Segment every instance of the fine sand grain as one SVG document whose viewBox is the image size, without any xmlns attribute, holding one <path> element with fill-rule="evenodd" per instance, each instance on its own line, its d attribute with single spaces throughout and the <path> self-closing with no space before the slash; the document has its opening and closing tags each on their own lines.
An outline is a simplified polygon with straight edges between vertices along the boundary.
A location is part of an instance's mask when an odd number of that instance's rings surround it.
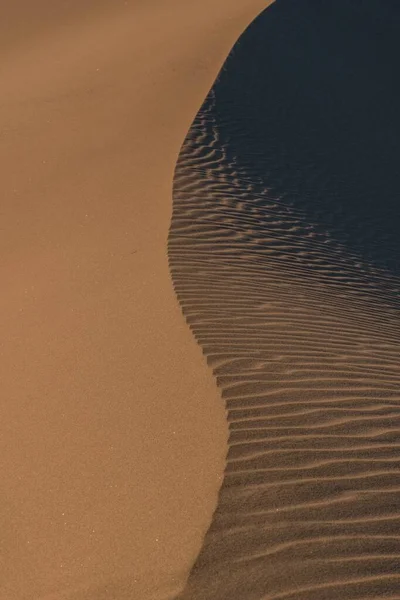
<svg viewBox="0 0 400 600">
<path fill-rule="evenodd" d="M 172 276 L 186 319 L 212 367 L 227 407 L 230 430 L 227 464 L 216 513 L 180 600 L 353 600 L 400 598 L 400 186 L 398 167 L 400 159 L 399 4 L 376 0 L 323 2 L 306 0 L 278 0 L 253 23 L 238 41 L 189 131 L 177 164 L 169 254 Z"/>
<path fill-rule="evenodd" d="M 15 0 L 0 6 L 1 131 L 0 135 L 1 193 L 1 401 L 0 600 L 117 600 L 165 597 L 171 585 L 178 591 L 199 549 L 213 512 L 224 463 L 227 434 L 224 409 L 202 355 L 182 317 L 171 283 L 166 256 L 166 241 L 171 212 L 172 177 L 180 145 L 229 48 L 253 17 L 269 3 L 264 0 L 116 0 Z"/>
</svg>

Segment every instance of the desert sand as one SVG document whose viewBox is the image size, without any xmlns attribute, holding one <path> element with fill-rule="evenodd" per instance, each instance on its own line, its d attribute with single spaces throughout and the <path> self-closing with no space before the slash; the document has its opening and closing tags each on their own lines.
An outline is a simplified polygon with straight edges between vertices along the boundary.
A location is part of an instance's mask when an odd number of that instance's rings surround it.
<svg viewBox="0 0 400 600">
<path fill-rule="evenodd" d="M 400 11 L 398 3 L 375 0 L 277 0 L 133 1 L 17 1 L 0 12 L 2 214 L 1 407 L 0 600 L 398 600 L 400 587 L 399 438 L 400 416 L 400 181 L 398 176 L 400 128 L 398 71 Z"/>
<path fill-rule="evenodd" d="M 183 320 L 168 268 L 166 243 L 172 208 L 172 180 L 179 149 L 195 115 L 233 43 L 250 21 L 269 3 L 264 0 L 156 0 L 106 1 L 16 0 L 0 8 L 0 77 L 2 82 L 0 148 L 1 180 L 1 405 L 0 600 L 111 600 L 163 598 L 182 587 L 198 552 L 215 506 L 225 461 L 227 432 L 224 406 L 199 348 Z"/>
<path fill-rule="evenodd" d="M 179 157 L 174 180 L 174 206 L 168 253 L 174 285 L 188 323 L 206 356 L 226 403 L 230 431 L 226 470 L 213 520 L 180 600 L 371 600 L 400 598 L 400 343 L 400 185 L 398 164 L 400 159 L 400 89 L 398 78 L 400 47 L 400 5 L 393 2 L 346 0 L 278 0 L 251 24 L 235 45 L 216 82 L 192 124 Z"/>
</svg>

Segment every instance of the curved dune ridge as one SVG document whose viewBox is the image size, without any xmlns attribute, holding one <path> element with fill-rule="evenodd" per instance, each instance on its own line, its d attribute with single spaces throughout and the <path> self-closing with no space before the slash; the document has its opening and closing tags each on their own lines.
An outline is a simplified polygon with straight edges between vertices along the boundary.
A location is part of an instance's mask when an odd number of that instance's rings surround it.
<svg viewBox="0 0 400 600">
<path fill-rule="evenodd" d="M 176 292 L 188 323 L 213 370 L 226 404 L 230 433 L 225 475 L 212 522 L 180 600 L 211 599 L 333 600 L 400 597 L 400 301 L 400 185 L 397 169 L 400 153 L 400 93 L 398 72 L 400 8 L 397 3 L 377 0 L 355 1 L 279 0 L 254 21 L 235 46 L 188 133 L 177 164 L 174 185 L 174 207 L 169 240 L 170 267 Z"/>
<path fill-rule="evenodd" d="M 265 5 L 264 0 L 62 0 L 17 0 L 0 4 L 0 69 L 1 91 L 0 146 L 1 190 L 0 409 L 2 413 L 0 428 L 0 600 L 165 600 L 182 590 L 214 511 L 222 476 L 227 435 L 224 408 L 212 376 L 183 318 L 171 284 L 165 244 L 171 217 L 171 181 L 181 141 L 235 38 Z"/>
</svg>

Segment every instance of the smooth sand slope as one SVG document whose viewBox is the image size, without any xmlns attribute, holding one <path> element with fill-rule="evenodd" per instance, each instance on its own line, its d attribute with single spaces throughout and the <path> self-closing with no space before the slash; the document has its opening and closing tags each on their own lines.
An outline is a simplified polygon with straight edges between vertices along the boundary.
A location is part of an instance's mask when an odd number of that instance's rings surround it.
<svg viewBox="0 0 400 600">
<path fill-rule="evenodd" d="M 357 1 L 278 0 L 255 21 L 238 41 L 189 131 L 177 165 L 169 253 L 175 287 L 188 322 L 212 367 L 227 407 L 230 430 L 228 459 L 217 509 L 181 600 L 355 600 L 400 598 L 400 183 L 398 169 L 400 157 L 399 4 L 375 0 Z"/>
<path fill-rule="evenodd" d="M 1 130 L 0 135 L 1 193 L 1 401 L 0 600 L 129 600 L 161 597 L 172 582 L 178 590 L 199 549 L 214 508 L 226 451 L 226 430 L 224 408 L 200 351 L 183 319 L 171 285 L 166 256 L 166 241 L 171 212 L 172 178 L 179 147 L 228 50 L 252 18 L 268 3 L 260 0 L 145 0 L 141 1 L 15 0 L 0 7 Z"/>
</svg>

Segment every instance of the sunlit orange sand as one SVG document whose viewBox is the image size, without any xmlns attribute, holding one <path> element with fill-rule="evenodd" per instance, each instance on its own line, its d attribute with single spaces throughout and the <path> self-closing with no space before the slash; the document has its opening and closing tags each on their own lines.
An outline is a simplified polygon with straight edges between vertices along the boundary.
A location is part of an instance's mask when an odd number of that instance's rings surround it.
<svg viewBox="0 0 400 600">
<path fill-rule="evenodd" d="M 118 0 L 112 3 L 99 0 L 18 0 L 0 11 L 1 82 L 2 245 L 1 380 L 3 417 L 1 421 L 0 600 L 363 600 L 400 598 L 399 488 L 400 310 L 400 185 L 398 174 L 400 129 L 398 73 L 400 6 L 381 0 L 276 0 Z"/>
<path fill-rule="evenodd" d="M 192 120 L 233 42 L 266 2 L 260 0 L 152 1 L 82 2 L 78 0 L 15 0 L 0 9 L 1 139 L 1 255 L 2 273 L 1 350 L 1 474 L 2 478 L 0 600 L 102 600 L 162 597 L 171 586 L 179 590 L 197 553 L 213 511 L 224 465 L 227 435 L 224 408 L 200 350 L 182 318 L 168 270 L 166 243 L 172 207 L 172 178 L 179 149 Z"/>
</svg>

